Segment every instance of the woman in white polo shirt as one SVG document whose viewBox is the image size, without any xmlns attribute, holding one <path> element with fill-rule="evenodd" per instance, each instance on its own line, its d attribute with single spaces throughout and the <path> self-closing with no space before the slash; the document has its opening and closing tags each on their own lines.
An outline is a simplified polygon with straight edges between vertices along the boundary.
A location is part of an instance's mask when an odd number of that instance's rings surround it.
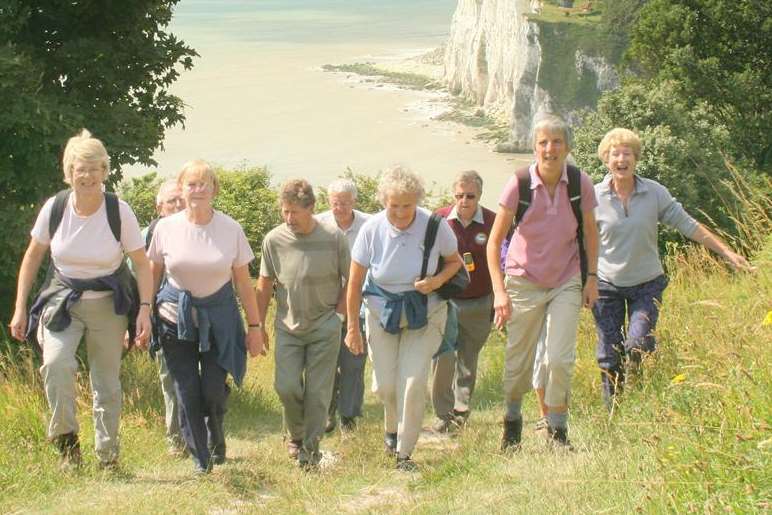
<svg viewBox="0 0 772 515">
<path fill-rule="evenodd" d="M 150 335 L 151 275 L 137 219 L 128 204 L 103 191 L 109 168 L 109 157 L 102 143 L 85 130 L 68 140 L 63 157 L 64 180 L 71 188 L 71 192 L 62 196 L 59 204 L 53 196 L 43 205 L 31 233 L 31 239 L 20 268 L 15 311 L 10 327 L 12 336 L 21 340 L 35 333 L 43 352 L 42 374 L 46 394 L 52 413 L 47 434 L 59 447 L 62 468 L 78 467 L 81 460 L 76 413 L 76 374 L 78 367 L 76 352 L 83 335 L 86 342 L 92 391 L 96 453 L 101 467 L 114 468 L 117 464 L 119 448 L 118 436 L 122 394 L 119 374 L 124 335 L 128 327 L 132 334 L 136 315 L 136 344 L 145 345 Z M 50 246 L 53 267 L 48 283 L 39 294 L 28 319 L 26 305 L 34 279 Z M 128 255 L 134 267 L 139 292 L 134 286 L 123 256 Z M 52 211 L 61 214 L 59 225 L 51 224 Z"/>
</svg>

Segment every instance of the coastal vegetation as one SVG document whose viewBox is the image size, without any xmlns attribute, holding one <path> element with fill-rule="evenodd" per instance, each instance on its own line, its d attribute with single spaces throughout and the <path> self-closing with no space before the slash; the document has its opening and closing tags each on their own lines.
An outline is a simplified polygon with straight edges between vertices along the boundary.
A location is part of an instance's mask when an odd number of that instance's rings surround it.
<svg viewBox="0 0 772 515">
<path fill-rule="evenodd" d="M 394 85 L 408 89 L 423 90 L 431 90 L 440 89 L 441 85 L 435 80 L 430 77 L 421 74 L 406 72 L 393 71 L 369 62 L 365 63 L 359 63 L 349 64 L 326 64 L 321 67 L 325 72 L 339 72 L 353 74 L 365 77 L 370 77 L 381 83 Z"/>
</svg>

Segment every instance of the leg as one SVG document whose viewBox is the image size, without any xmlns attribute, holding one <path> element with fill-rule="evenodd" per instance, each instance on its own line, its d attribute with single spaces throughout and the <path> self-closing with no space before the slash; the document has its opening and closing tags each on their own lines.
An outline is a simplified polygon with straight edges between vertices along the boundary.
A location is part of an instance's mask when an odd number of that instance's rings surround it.
<svg viewBox="0 0 772 515">
<path fill-rule="evenodd" d="M 367 346 L 364 347 L 365 352 L 359 355 L 353 355 L 342 342 L 341 346 L 338 364 L 340 368 L 339 383 L 338 406 L 341 417 L 350 418 L 358 417 L 362 416 L 362 408 L 364 396 L 364 377 L 367 355 Z M 360 318 L 360 328 L 363 334 L 365 334 L 364 325 L 364 321 Z"/>
<path fill-rule="evenodd" d="M 209 351 L 200 355 L 200 366 L 202 395 L 207 431 L 207 446 L 214 464 L 220 464 L 225 461 L 226 449 L 224 431 L 224 418 L 226 411 L 226 404 L 230 389 L 226 383 L 227 371 L 217 363 L 217 349 L 213 346 Z"/>
<path fill-rule="evenodd" d="M 399 419 L 397 452 L 399 458 L 405 458 L 411 455 L 418 439 L 423 420 L 427 382 L 431 359 L 441 344 L 447 316 L 447 306 L 444 302 L 435 312 L 431 313 L 427 324 L 424 328 L 417 330 L 404 329 L 399 346 L 398 363 L 397 406 L 397 412 Z"/>
<path fill-rule="evenodd" d="M 653 333 L 655 329 L 664 290 L 667 285 L 667 279 L 664 275 L 635 287 L 625 288 L 625 292 L 628 298 L 629 315 L 628 334 L 624 343 L 625 351 L 631 361 L 639 362 L 642 355 L 653 352 L 657 346 Z"/>
<path fill-rule="evenodd" d="M 161 340 L 165 359 L 174 383 L 181 414 L 181 428 L 185 443 L 195 463 L 198 470 L 208 470 L 210 466 L 210 457 L 205 419 L 206 414 L 203 404 L 202 388 L 199 367 L 200 356 L 197 345 L 192 342 L 178 341 L 176 335 L 176 327 L 164 324 L 161 330 Z"/>
<path fill-rule="evenodd" d="M 166 438 L 170 451 L 176 451 L 184 448 L 180 427 L 180 414 L 176 394 L 174 388 L 174 383 L 166 363 L 166 359 L 161 348 L 156 353 L 156 358 L 158 362 L 159 378 L 164 401 L 165 413 Z"/>
<path fill-rule="evenodd" d="M 303 372 L 305 365 L 306 344 L 300 339 L 281 329 L 276 329 L 275 359 L 275 389 L 284 407 L 284 417 L 290 436 L 291 440 L 301 440 L 305 439 L 304 414 L 304 387 Z"/>
<path fill-rule="evenodd" d="M 400 336 L 386 333 L 380 326 L 378 317 L 368 309 L 366 313 L 366 329 L 370 359 L 373 367 L 373 373 L 372 390 L 378 397 L 384 405 L 384 424 L 386 433 L 397 433 L 398 428 L 397 407 L 397 369 L 398 351 L 400 343 Z"/>
<path fill-rule="evenodd" d="M 456 355 L 456 351 L 449 351 L 441 354 L 432 360 L 431 365 L 432 383 L 431 398 L 435 414 L 439 422 L 445 422 L 453 418 L 454 398 L 453 386 L 457 360 Z"/>
<path fill-rule="evenodd" d="M 467 415 L 470 409 L 470 405 L 476 382 L 479 355 L 488 337 L 491 330 L 492 294 L 479 299 L 463 300 L 454 301 L 459 308 L 458 321 L 459 331 L 456 357 L 454 395 L 454 411 Z"/>
<path fill-rule="evenodd" d="M 333 316 L 312 334 L 308 336 L 308 342 L 306 346 L 306 364 L 305 371 L 306 385 L 303 403 L 304 425 L 305 429 L 304 448 L 311 455 L 318 454 L 320 440 L 323 434 L 329 406 L 340 347 L 341 323 L 337 316 Z"/>
<path fill-rule="evenodd" d="M 90 378 L 93 395 L 93 412 L 96 454 L 102 464 L 110 464 L 116 462 L 119 452 L 119 431 L 122 397 L 120 377 L 120 369 L 124 335 L 129 321 L 125 315 L 115 315 L 112 296 L 96 299 L 82 300 L 76 309 L 86 326 L 85 336 L 90 370 Z"/>
<path fill-rule="evenodd" d="M 611 408 L 614 396 L 620 391 L 624 383 L 624 376 L 622 368 L 622 362 L 625 352 L 623 347 L 626 304 L 625 298 L 614 285 L 603 281 L 599 281 L 599 297 L 592 310 L 595 321 L 598 339 L 596 351 L 597 360 L 601 371 L 601 382 L 603 399 L 607 407 Z"/>
<path fill-rule="evenodd" d="M 547 416 L 547 407 L 544 400 L 545 396 L 545 390 L 547 379 L 546 356 L 545 333 L 545 327 L 542 327 L 539 337 L 537 345 L 532 382 L 534 390 L 536 394 L 540 412 L 540 416 L 542 420 Z M 537 430 L 540 423 L 537 423 Z"/>
</svg>

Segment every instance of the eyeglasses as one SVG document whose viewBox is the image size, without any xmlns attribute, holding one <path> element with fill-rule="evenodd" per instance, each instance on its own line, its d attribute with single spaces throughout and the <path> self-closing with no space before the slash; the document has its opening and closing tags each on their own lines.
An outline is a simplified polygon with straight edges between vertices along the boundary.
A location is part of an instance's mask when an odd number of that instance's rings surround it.
<svg viewBox="0 0 772 515">
<path fill-rule="evenodd" d="M 455 199 L 460 200 L 464 198 L 468 199 L 466 200 L 471 200 L 475 199 L 477 195 L 473 193 L 458 193 L 454 195 Z"/>
</svg>

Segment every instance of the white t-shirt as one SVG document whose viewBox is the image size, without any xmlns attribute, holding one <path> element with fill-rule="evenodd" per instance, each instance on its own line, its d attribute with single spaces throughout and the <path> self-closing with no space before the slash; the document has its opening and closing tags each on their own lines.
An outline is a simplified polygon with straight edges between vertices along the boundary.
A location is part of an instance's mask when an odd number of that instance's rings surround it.
<svg viewBox="0 0 772 515">
<path fill-rule="evenodd" d="M 174 287 L 190 291 L 194 297 L 206 297 L 218 291 L 224 284 L 232 279 L 232 268 L 245 265 L 252 261 L 255 257 L 242 228 L 234 219 L 216 210 L 210 222 L 205 225 L 199 225 L 189 222 L 184 211 L 160 219 L 156 226 L 148 252 L 149 258 L 156 263 L 164 264 L 167 278 Z"/>
<path fill-rule="evenodd" d="M 95 213 L 88 216 L 79 216 L 73 208 L 74 195 L 71 194 L 63 213 L 61 222 L 53 238 L 49 234 L 49 220 L 54 201 L 54 197 L 47 200 L 40 212 L 31 232 L 31 237 L 39 243 L 50 246 L 53 263 L 64 276 L 79 279 L 89 279 L 108 275 L 117 270 L 123 260 L 124 252 L 129 252 L 145 247 L 136 217 L 127 203 L 119 199 L 119 211 L 121 222 L 121 243 L 116 241 L 109 224 L 104 200 Z M 95 298 L 110 295 L 110 292 L 96 292 L 86 291 L 81 298 Z"/>
</svg>

